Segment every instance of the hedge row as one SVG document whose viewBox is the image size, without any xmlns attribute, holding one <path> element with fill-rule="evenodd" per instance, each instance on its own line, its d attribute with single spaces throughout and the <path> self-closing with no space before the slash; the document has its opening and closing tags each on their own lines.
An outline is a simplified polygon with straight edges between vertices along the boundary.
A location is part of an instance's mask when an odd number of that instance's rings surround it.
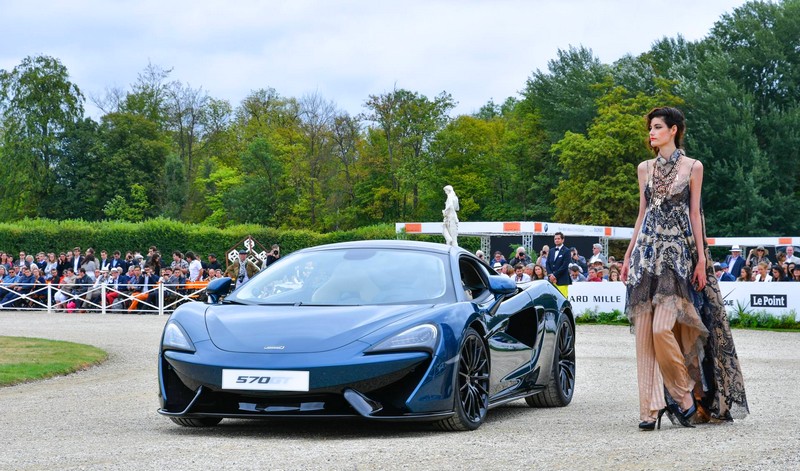
<svg viewBox="0 0 800 471">
<path fill-rule="evenodd" d="M 274 243 L 279 244 L 284 254 L 306 247 L 329 243 L 357 240 L 378 239 L 396 239 L 394 225 L 386 224 L 324 234 L 303 230 L 285 230 L 257 225 L 238 225 L 222 229 L 198 224 L 190 224 L 163 218 L 158 218 L 138 223 L 115 221 L 91 222 L 80 220 L 65 220 L 27 219 L 11 223 L 0 223 L 0 250 L 16 256 L 21 250 L 27 253 L 68 251 L 77 245 L 84 250 L 91 246 L 98 252 L 103 249 L 112 251 L 138 250 L 145 254 L 149 246 L 156 245 L 166 260 L 172 251 L 179 250 L 183 252 L 191 250 L 203 257 L 209 253 L 215 253 L 219 256 L 249 235 L 268 249 Z M 479 248 L 480 239 L 473 237 L 459 238 L 461 245 L 473 252 Z M 413 240 L 424 240 L 434 242 L 445 242 L 442 236 L 413 236 Z"/>
</svg>

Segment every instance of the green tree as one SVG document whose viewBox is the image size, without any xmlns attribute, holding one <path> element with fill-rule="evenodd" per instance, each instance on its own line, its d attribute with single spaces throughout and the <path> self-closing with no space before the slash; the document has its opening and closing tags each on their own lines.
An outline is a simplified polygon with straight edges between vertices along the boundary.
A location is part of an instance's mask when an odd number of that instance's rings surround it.
<svg viewBox="0 0 800 471">
<path fill-rule="evenodd" d="M 331 151 L 333 157 L 337 162 L 334 175 L 332 175 L 329 187 L 329 212 L 324 216 L 326 220 L 324 226 L 335 230 L 339 230 L 346 227 L 357 227 L 358 210 L 354 203 L 356 199 L 355 188 L 360 181 L 363 171 L 360 167 L 359 162 L 363 140 L 361 134 L 361 124 L 359 120 L 344 112 L 339 112 L 334 117 L 331 129 L 332 146 Z"/>
<path fill-rule="evenodd" d="M 390 185 L 383 188 L 371 190 L 382 199 L 388 198 L 390 214 L 386 216 L 398 219 L 416 218 L 418 214 L 420 187 L 422 183 L 430 180 L 430 146 L 437 133 L 449 120 L 448 112 L 456 105 L 450 95 L 443 92 L 432 100 L 418 93 L 400 89 L 380 95 L 371 95 L 365 104 L 368 111 L 363 118 L 374 123 L 382 135 L 382 139 L 371 142 L 384 144 L 384 149 L 377 149 L 376 157 L 383 153 L 386 163 L 382 167 L 389 173 Z"/>
<path fill-rule="evenodd" d="M 11 71 L 0 70 L 0 121 L 2 125 L 0 136 L 0 160 L 4 169 L 0 182 L 0 206 L 6 218 L 17 218 L 37 215 L 44 211 L 43 203 L 52 195 L 56 184 L 56 176 L 52 170 L 58 165 L 60 140 L 66 128 L 82 119 L 84 98 L 77 86 L 70 81 L 67 69 L 58 59 L 47 56 L 28 56 Z"/>
<path fill-rule="evenodd" d="M 130 201 L 133 196 L 127 191 L 133 181 L 144 187 L 149 208 L 144 215 L 148 217 L 160 214 L 165 203 L 164 172 L 167 157 L 170 152 L 169 139 L 157 124 L 142 116 L 128 113 L 112 113 L 103 116 L 99 131 L 100 141 L 98 156 L 103 165 L 94 164 L 92 173 L 87 179 L 91 183 L 95 201 L 104 202 L 116 195 L 120 195 Z"/>
<path fill-rule="evenodd" d="M 296 203 L 293 214 L 306 220 L 309 228 L 319 229 L 318 218 L 325 208 L 326 200 L 325 195 L 329 193 L 328 183 L 333 172 L 334 167 L 332 126 L 336 111 L 333 103 L 327 101 L 316 92 L 302 97 L 299 102 L 299 131 L 303 152 L 294 155 L 300 158 L 292 164 L 292 169 L 301 172 L 296 181 L 303 182 L 302 186 L 297 186 Z"/>
<path fill-rule="evenodd" d="M 54 190 L 47 198 L 39 215 L 54 219 L 77 219 L 96 220 L 103 217 L 102 208 L 109 195 L 96 191 L 95 181 L 105 178 L 108 170 L 97 164 L 102 161 L 98 152 L 99 138 L 99 124 L 90 118 L 85 118 L 66 127 L 62 136 L 59 147 L 59 158 L 54 170 L 56 181 Z"/>
<path fill-rule="evenodd" d="M 117 195 L 106 203 L 103 209 L 105 216 L 110 219 L 130 221 L 131 222 L 139 222 L 143 220 L 146 213 L 150 207 L 147 197 L 146 191 L 144 186 L 136 183 L 129 188 L 129 197 L 124 197 L 121 195 Z"/>
<path fill-rule="evenodd" d="M 512 175 L 514 171 L 509 160 L 501 154 L 502 149 L 503 135 L 506 129 L 505 121 L 499 117 L 484 119 L 463 115 L 453 120 L 439 132 L 432 146 L 435 180 L 426 193 L 426 207 L 430 208 L 424 215 L 424 220 L 440 220 L 444 198 L 443 187 L 448 184 L 452 185 L 458 194 L 461 208 L 459 218 L 463 220 L 478 218 L 483 219 L 497 214 L 496 209 L 502 200 L 503 180 L 502 175 Z"/>
<path fill-rule="evenodd" d="M 564 138 L 553 146 L 554 153 L 559 156 L 559 163 L 567 177 L 560 182 L 555 192 L 556 220 L 570 223 L 631 226 L 636 217 L 639 199 L 636 167 L 642 160 L 653 157 L 645 142 L 647 133 L 644 127 L 643 116 L 655 106 L 678 106 L 683 102 L 668 91 L 671 84 L 660 80 L 658 84 L 658 94 L 651 96 L 640 93 L 632 96 L 623 87 L 616 87 L 598 99 L 598 115 L 589 128 L 587 135 L 567 132 Z"/>
<path fill-rule="evenodd" d="M 558 58 L 548 62 L 548 72 L 537 71 L 527 81 L 523 94 L 524 99 L 530 101 L 531 107 L 539 112 L 542 125 L 548 132 L 553 142 L 557 141 L 568 131 L 575 133 L 585 133 L 597 113 L 596 100 L 605 92 L 596 85 L 604 82 L 605 78 L 610 74 L 610 68 L 593 55 L 592 50 L 581 46 L 557 51 Z"/>
<path fill-rule="evenodd" d="M 506 107 L 503 115 L 506 125 L 500 156 L 496 164 L 498 168 L 491 173 L 491 178 L 495 179 L 499 201 L 492 206 L 493 212 L 489 213 L 492 220 L 551 220 L 553 216 L 553 191 L 558 184 L 562 172 L 558 165 L 558 159 L 550 153 L 551 144 L 548 133 L 542 124 L 541 115 L 530 100 L 523 100 Z"/>
</svg>

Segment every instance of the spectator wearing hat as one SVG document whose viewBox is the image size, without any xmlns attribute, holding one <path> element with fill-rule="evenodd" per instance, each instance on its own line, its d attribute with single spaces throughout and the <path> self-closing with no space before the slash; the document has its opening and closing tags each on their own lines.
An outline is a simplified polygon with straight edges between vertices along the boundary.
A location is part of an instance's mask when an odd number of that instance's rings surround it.
<svg viewBox="0 0 800 471">
<path fill-rule="evenodd" d="M 602 266 L 604 267 L 608 265 L 608 261 L 606 257 L 602 252 L 603 245 L 599 243 L 595 243 L 592 248 L 593 254 L 588 261 L 589 265 L 594 265 L 594 262 L 598 260 L 602 262 Z"/>
<path fill-rule="evenodd" d="M 755 249 L 751 249 L 749 253 L 748 260 L 746 264 L 752 268 L 754 267 L 758 267 L 762 262 L 767 264 L 768 266 L 771 265 L 771 261 L 768 257 L 768 253 L 764 246 L 759 246 Z"/>
<path fill-rule="evenodd" d="M 741 249 L 739 245 L 733 245 L 730 251 L 730 255 L 725 258 L 724 264 L 725 262 L 729 268 L 728 273 L 735 277 L 741 276 L 741 270 L 745 265 L 745 261 L 741 254 Z"/>
<path fill-rule="evenodd" d="M 494 263 L 493 261 L 492 267 L 497 273 L 498 274 L 502 274 L 503 266 L 503 264 L 495 261 Z"/>
<path fill-rule="evenodd" d="M 239 250 L 239 257 L 225 270 L 225 275 L 236 281 L 236 288 L 237 288 L 247 282 L 251 278 L 257 274 L 260 269 L 257 265 L 247 258 L 248 252 L 247 250 Z"/>
<path fill-rule="evenodd" d="M 725 263 L 716 262 L 713 264 L 715 275 L 718 281 L 736 281 L 734 277 L 727 272 L 728 265 Z"/>
<path fill-rule="evenodd" d="M 119 291 L 123 288 L 121 281 L 122 267 L 114 267 L 109 270 L 106 295 L 106 305 L 112 308 L 119 295 Z"/>
<path fill-rule="evenodd" d="M 595 270 L 597 277 L 599 277 L 601 281 L 607 281 L 606 271 L 602 261 L 597 259 L 587 267 L 587 281 L 593 281 L 589 280 L 588 273 L 593 269 Z"/>
<path fill-rule="evenodd" d="M 722 270 L 723 268 L 723 274 L 721 280 L 722 281 L 736 281 L 736 277 L 732 275 L 729 271 L 729 267 L 727 263 L 723 262 L 720 263 Z"/>
</svg>

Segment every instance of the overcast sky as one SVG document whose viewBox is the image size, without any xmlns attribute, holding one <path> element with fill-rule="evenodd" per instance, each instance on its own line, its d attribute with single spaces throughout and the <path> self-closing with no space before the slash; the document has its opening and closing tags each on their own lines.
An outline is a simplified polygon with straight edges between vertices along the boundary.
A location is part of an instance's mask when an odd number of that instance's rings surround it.
<svg viewBox="0 0 800 471">
<path fill-rule="evenodd" d="M 689 40 L 703 39 L 720 16 L 745 3 L 741 0 L 647 0 L 413 1 L 298 1 L 204 1 L 141 0 L 63 1 L 0 0 L 0 69 L 12 70 L 26 56 L 43 54 L 57 57 L 68 69 L 73 80 L 87 96 L 101 96 L 109 86 L 127 89 L 149 62 L 173 70 L 169 78 L 205 89 L 212 97 L 229 100 L 235 107 L 251 90 L 272 87 L 281 95 L 299 97 L 315 91 L 350 113 L 362 112 L 366 97 L 402 87 L 432 97 L 445 90 L 459 103 L 454 113 L 472 113 L 492 98 L 498 103 L 518 93 L 535 70 L 545 70 L 559 49 L 580 45 L 591 48 L 603 63 L 610 63 L 629 53 L 637 55 L 648 50 L 655 40 L 680 34 Z M 94 116 L 98 114 L 89 101 L 87 111 Z"/>
</svg>

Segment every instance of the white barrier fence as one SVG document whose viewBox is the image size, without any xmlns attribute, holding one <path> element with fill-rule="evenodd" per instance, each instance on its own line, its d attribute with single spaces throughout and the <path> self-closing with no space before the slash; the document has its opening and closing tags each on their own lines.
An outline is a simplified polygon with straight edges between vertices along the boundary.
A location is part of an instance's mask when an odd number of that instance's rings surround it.
<svg viewBox="0 0 800 471">
<path fill-rule="evenodd" d="M 144 292 L 115 289 L 107 285 L 73 285 L 74 289 L 67 292 L 51 284 L 15 284 L 21 291 L 12 290 L 7 286 L 0 286 L 0 309 L 62 311 L 113 313 L 136 312 L 149 312 L 161 315 L 171 312 L 184 302 L 205 301 L 207 282 L 189 283 L 177 285 L 160 283 Z M 796 320 L 800 320 L 800 283 L 785 282 L 767 283 L 745 282 L 720 282 L 720 290 L 729 315 L 734 315 L 741 309 L 758 312 L 762 311 L 775 316 L 787 315 L 794 312 Z M 577 316 L 589 309 L 600 312 L 625 311 L 626 289 L 623 282 L 582 282 L 568 286 L 568 297 Z"/>
<path fill-rule="evenodd" d="M 770 315 L 777 316 L 788 315 L 794 312 L 796 320 L 800 320 L 800 283 L 788 282 L 719 282 L 720 289 L 728 315 L 735 315 L 740 309 L 758 312 L 763 311 Z M 577 316 L 587 310 L 595 310 L 599 312 L 611 312 L 615 309 L 624 313 L 626 300 L 626 289 L 623 282 L 582 282 L 568 286 L 569 299 L 573 306 L 574 311 Z"/>
<path fill-rule="evenodd" d="M 104 284 L 99 286 L 89 285 L 71 285 L 73 289 L 63 290 L 52 284 L 26 284 L 18 283 L 11 286 L 0 286 L 0 309 L 63 311 L 69 312 L 130 313 L 148 312 L 161 315 L 171 312 L 183 302 L 202 301 L 206 299 L 207 282 L 189 282 L 184 284 L 166 284 L 160 283 L 145 291 L 131 291 L 121 284 L 118 289 Z"/>
</svg>

